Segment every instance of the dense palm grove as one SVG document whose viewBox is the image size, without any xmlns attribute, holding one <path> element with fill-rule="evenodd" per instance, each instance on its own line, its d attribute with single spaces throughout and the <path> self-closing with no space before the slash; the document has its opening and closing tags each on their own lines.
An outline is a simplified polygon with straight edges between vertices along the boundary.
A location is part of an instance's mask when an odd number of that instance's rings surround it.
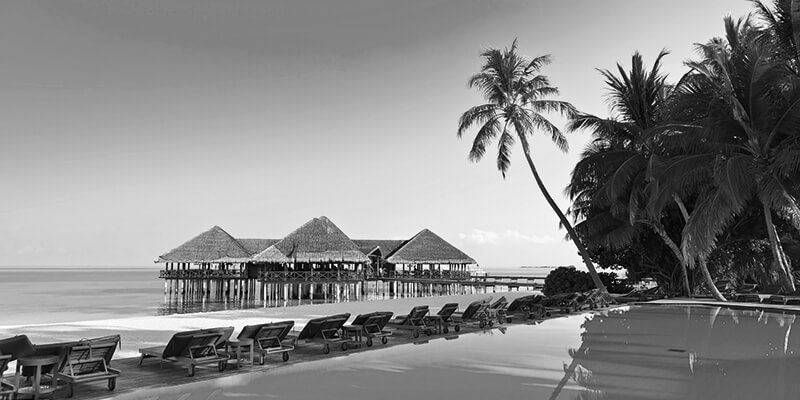
<svg viewBox="0 0 800 400">
<path fill-rule="evenodd" d="M 595 272 L 594 263 L 607 268 L 625 268 L 630 279 L 652 278 L 670 293 L 683 295 L 707 292 L 723 299 L 713 283 L 724 279 L 736 283 L 749 282 L 796 291 L 791 267 L 800 261 L 800 97 L 800 0 L 776 0 L 771 6 L 754 1 L 755 12 L 750 17 L 724 19 L 724 35 L 696 45 L 698 57 L 685 63 L 688 72 L 676 79 L 661 73 L 660 62 L 669 54 L 663 50 L 648 67 L 639 52 L 633 54 L 629 68 L 618 64 L 616 70 L 599 70 L 607 86 L 610 116 L 585 115 L 567 103 L 549 99 L 559 93 L 545 77 L 537 74 L 548 58 L 528 59 L 517 54 L 516 40 L 510 49 L 484 51 L 485 67 L 470 80 L 470 86 L 480 88 L 488 101 L 465 112 L 460 121 L 459 137 L 472 125 L 479 126 L 469 158 L 480 161 L 492 140 L 499 138 L 497 166 L 504 174 L 508 166 L 511 145 L 519 139 L 537 183 L 577 246 L 598 288 L 605 290 Z M 563 150 L 567 149 L 562 133 L 539 113 L 555 111 L 569 117 L 568 131 L 590 131 L 593 137 L 573 171 L 567 191 L 573 203 L 569 211 L 574 227 L 555 205 L 537 173 L 526 136 L 542 130 Z"/>
</svg>

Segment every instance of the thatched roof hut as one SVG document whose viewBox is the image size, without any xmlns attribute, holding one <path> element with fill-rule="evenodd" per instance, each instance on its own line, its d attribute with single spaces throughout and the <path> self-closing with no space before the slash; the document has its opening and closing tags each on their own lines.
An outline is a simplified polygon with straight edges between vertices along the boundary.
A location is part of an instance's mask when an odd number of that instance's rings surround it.
<svg viewBox="0 0 800 400">
<path fill-rule="evenodd" d="M 369 263 L 369 259 L 354 242 L 326 217 L 322 216 L 311 220 L 294 231 L 278 242 L 261 252 L 253 256 L 252 260 L 256 262 L 276 262 L 280 263 L 289 262 L 311 263 L 318 262 Z"/>
<path fill-rule="evenodd" d="M 224 230 L 218 226 L 215 226 L 210 229 L 200 234 L 174 249 L 160 256 L 158 261 L 163 262 L 204 263 L 233 262 L 246 262 L 250 260 L 251 254 L 243 245 Z"/>
<path fill-rule="evenodd" d="M 394 264 L 475 264 L 476 261 L 428 229 L 424 229 L 409 240 L 387 257 L 387 261 Z"/>
</svg>

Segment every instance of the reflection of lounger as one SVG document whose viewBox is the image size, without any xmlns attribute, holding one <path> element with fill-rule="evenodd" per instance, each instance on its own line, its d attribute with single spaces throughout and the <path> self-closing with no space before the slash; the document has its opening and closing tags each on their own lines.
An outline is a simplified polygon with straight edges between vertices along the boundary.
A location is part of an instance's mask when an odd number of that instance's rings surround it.
<svg viewBox="0 0 800 400">
<path fill-rule="evenodd" d="M 74 390 L 73 386 L 78 383 L 101 381 L 107 381 L 108 390 L 113 391 L 116 386 L 116 380 L 120 375 L 120 371 L 109 366 L 114 353 L 120 342 L 120 335 L 115 335 L 106 337 L 81 341 L 67 347 L 67 353 L 65 363 L 57 374 L 59 380 L 67 382 L 67 396 L 72 398 Z"/>
<path fill-rule="evenodd" d="M 425 324 L 425 318 L 429 311 L 428 305 L 424 306 L 417 306 L 412 308 L 408 315 L 403 316 L 399 316 L 389 321 L 389 323 L 393 328 L 411 330 L 413 338 L 418 338 L 420 335 L 420 331 L 424 331 L 429 337 L 433 332 L 433 330 Z"/>
<path fill-rule="evenodd" d="M 166 346 L 161 346 L 139 349 L 141 356 L 139 363 L 140 366 L 145 358 L 159 358 L 159 361 L 169 361 L 187 367 L 188 375 L 193 376 L 197 365 L 217 364 L 219 370 L 223 371 L 226 367 L 229 356 L 217 353 L 217 347 L 222 345 L 232 335 L 233 327 L 179 332 L 174 334 Z"/>
<path fill-rule="evenodd" d="M 346 351 L 348 347 L 348 343 L 353 341 L 353 338 L 344 337 L 341 332 L 342 327 L 350 316 L 349 312 L 344 314 L 335 315 L 309 320 L 308 322 L 295 339 L 295 344 L 301 340 L 307 343 L 323 343 L 323 353 L 328 354 L 330 351 L 330 344 L 341 344 L 341 350 Z"/>
<path fill-rule="evenodd" d="M 260 364 L 264 365 L 266 355 L 280 353 L 284 362 L 289 360 L 289 351 L 294 350 L 295 346 L 286 340 L 289 333 L 294 325 L 294 321 L 277 322 L 245 326 L 237 337 L 237 340 L 241 340 L 248 339 L 253 341 L 253 349 L 254 353 L 258 353 L 260 358 Z"/>
<path fill-rule="evenodd" d="M 488 310 L 492 298 L 488 296 L 488 298 L 471 302 L 462 313 L 454 313 L 454 317 L 455 321 L 458 321 L 463 324 L 472 323 L 478 323 L 479 327 L 482 328 L 486 326 L 490 321 L 488 317 Z"/>
<path fill-rule="evenodd" d="M 362 327 L 362 334 L 367 338 L 366 343 L 367 347 L 371 347 L 373 343 L 373 339 L 378 339 L 385 345 L 388 341 L 388 337 L 392 335 L 392 332 L 384 330 L 385 327 L 393 315 L 393 312 L 383 312 L 382 311 L 358 315 L 351 324 L 352 325 Z"/>
</svg>

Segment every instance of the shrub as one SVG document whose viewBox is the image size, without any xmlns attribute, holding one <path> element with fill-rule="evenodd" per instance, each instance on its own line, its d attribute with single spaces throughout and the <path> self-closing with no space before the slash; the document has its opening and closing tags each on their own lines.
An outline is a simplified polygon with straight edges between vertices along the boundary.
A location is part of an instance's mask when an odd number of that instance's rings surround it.
<svg viewBox="0 0 800 400">
<path fill-rule="evenodd" d="M 594 284 L 589 273 L 569 267 L 558 267 L 549 273 L 545 279 L 543 293 L 548 296 L 559 293 L 582 292 L 595 288 Z M 617 279 L 616 273 L 611 272 L 598 272 L 601 280 L 608 290 L 613 293 L 624 293 L 630 291 L 630 287 L 625 281 Z"/>
</svg>

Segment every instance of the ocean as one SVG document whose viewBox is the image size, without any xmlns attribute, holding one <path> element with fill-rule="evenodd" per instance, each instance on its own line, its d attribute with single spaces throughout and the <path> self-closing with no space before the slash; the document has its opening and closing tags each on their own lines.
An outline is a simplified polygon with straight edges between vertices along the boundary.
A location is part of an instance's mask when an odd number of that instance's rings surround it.
<svg viewBox="0 0 800 400">
<path fill-rule="evenodd" d="M 22 267 L 0 267 L 0 327 L 7 326 L 87 321 L 225 310 L 264 307 L 263 303 L 256 301 L 233 302 L 225 301 L 212 302 L 178 303 L 164 294 L 164 281 L 158 277 L 159 269 L 152 267 L 67 268 L 63 267 L 42 268 Z M 532 276 L 544 277 L 552 268 L 483 268 L 488 274 L 497 275 Z"/>
</svg>

